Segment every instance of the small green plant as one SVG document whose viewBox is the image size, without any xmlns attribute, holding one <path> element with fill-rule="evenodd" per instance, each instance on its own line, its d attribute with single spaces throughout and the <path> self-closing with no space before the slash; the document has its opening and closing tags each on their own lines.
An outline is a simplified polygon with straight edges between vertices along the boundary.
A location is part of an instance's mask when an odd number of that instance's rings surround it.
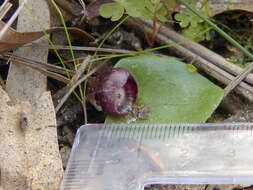
<svg viewBox="0 0 253 190">
<path fill-rule="evenodd" d="M 125 13 L 130 16 L 133 17 L 143 18 L 149 20 L 153 20 L 153 31 L 151 35 L 151 38 L 146 35 L 145 35 L 148 43 L 151 47 L 153 46 L 159 29 L 157 26 L 157 21 L 164 22 L 168 21 L 166 17 L 169 13 L 169 8 L 167 7 L 172 7 L 176 5 L 176 1 L 174 0 L 166 1 L 168 0 L 115 0 L 115 2 L 103 4 L 100 8 L 99 11 L 101 16 L 106 18 L 110 18 L 112 21 L 116 21 L 120 19 Z"/>
<path fill-rule="evenodd" d="M 198 16 L 188 10 L 185 10 L 187 11 L 181 13 L 177 13 L 175 16 L 175 20 L 178 21 L 181 28 L 181 30 L 182 34 L 190 39 L 191 39 L 198 42 L 205 40 L 210 40 L 211 38 L 210 33 L 211 27 L 202 19 Z M 209 9 L 208 4 L 205 4 L 201 10 L 199 10 L 200 12 L 208 17 L 209 17 L 210 13 Z M 202 35 L 197 35 L 197 34 L 201 34 Z"/>
<path fill-rule="evenodd" d="M 162 22 L 163 22 L 167 21 L 166 16 L 168 12 L 166 6 L 164 6 L 165 1 L 159 0 L 116 0 L 114 1 L 116 2 L 103 4 L 100 8 L 100 15 L 106 18 L 111 18 L 112 21 L 116 21 L 120 19 L 124 14 L 125 13 L 133 17 L 138 17 L 147 19 L 151 19 L 155 18 Z"/>
</svg>

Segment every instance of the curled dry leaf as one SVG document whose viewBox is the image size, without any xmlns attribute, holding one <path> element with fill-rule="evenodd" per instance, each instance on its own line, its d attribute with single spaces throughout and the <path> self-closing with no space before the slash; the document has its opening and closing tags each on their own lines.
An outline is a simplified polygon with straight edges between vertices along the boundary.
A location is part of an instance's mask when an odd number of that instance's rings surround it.
<svg viewBox="0 0 253 190">
<path fill-rule="evenodd" d="M 13 50 L 24 45 L 32 42 L 40 38 L 45 35 L 45 33 L 49 34 L 55 32 L 59 32 L 64 31 L 64 28 L 62 27 L 53 27 L 53 28 L 45 30 L 46 31 L 28 32 L 18 32 L 12 28 L 8 28 L 7 32 L 4 35 L 0 41 L 0 52 L 8 51 Z M 86 41 L 91 42 L 95 40 L 95 38 L 93 36 L 86 32 L 80 29 L 72 27 L 71 27 L 67 30 L 71 33 L 76 35 L 82 39 Z M 1 21 L 0 22 L 0 31 L 5 25 L 5 23 Z"/>
<path fill-rule="evenodd" d="M 114 1 L 115 0 L 95 0 L 93 1 L 88 5 L 86 9 L 87 13 L 88 20 L 89 19 L 91 19 L 95 17 L 99 16 L 99 10 L 100 6 L 106 3 L 110 3 Z"/>
</svg>

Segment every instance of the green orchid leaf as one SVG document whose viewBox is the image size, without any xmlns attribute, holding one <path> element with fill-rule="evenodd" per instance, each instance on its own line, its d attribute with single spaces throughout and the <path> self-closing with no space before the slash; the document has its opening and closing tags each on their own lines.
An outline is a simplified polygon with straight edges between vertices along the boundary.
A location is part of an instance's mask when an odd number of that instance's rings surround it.
<svg viewBox="0 0 253 190">
<path fill-rule="evenodd" d="M 107 117 L 106 123 L 116 123 L 133 121 L 137 123 L 184 123 L 205 122 L 210 116 L 222 100 L 224 91 L 220 88 L 196 72 L 189 72 L 188 65 L 172 57 L 164 57 L 152 55 L 143 55 L 141 56 L 131 57 L 122 59 L 117 63 L 115 67 L 124 68 L 128 69 L 131 74 L 133 75 L 137 82 L 138 86 L 138 95 L 135 107 L 146 108 L 141 110 L 148 110 L 147 116 L 144 121 L 143 118 L 132 118 L 135 116 L 127 116 L 123 118 L 115 118 Z M 141 113 L 136 114 L 140 115 Z"/>
</svg>

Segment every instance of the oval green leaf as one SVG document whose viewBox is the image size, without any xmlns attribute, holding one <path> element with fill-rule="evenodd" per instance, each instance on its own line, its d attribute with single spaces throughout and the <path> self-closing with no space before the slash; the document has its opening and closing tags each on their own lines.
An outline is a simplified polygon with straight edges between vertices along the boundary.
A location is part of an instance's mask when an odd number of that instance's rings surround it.
<svg viewBox="0 0 253 190">
<path fill-rule="evenodd" d="M 186 64 L 176 59 L 177 58 L 149 55 L 140 55 L 142 56 L 131 57 L 122 59 L 117 63 L 115 67 L 128 69 L 131 74 L 133 75 L 137 82 L 139 91 L 136 103 L 137 106 L 148 108 L 149 111 L 147 120 L 136 119 L 135 123 L 197 123 L 206 121 L 217 107 L 222 99 L 224 92 L 221 88 L 217 86 L 196 72 L 189 72 L 188 67 Z M 113 118 L 107 117 L 106 123 L 117 123 L 128 122 L 130 118 Z"/>
</svg>

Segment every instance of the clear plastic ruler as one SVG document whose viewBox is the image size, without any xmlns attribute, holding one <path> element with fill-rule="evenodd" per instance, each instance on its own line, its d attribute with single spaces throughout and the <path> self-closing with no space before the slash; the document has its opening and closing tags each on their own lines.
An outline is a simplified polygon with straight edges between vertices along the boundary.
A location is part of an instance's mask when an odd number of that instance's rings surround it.
<svg viewBox="0 0 253 190">
<path fill-rule="evenodd" d="M 69 161 L 61 187 L 61 190 L 143 190 L 148 184 L 253 184 L 253 123 L 233 123 L 207 124 L 156 124 L 152 125 L 138 124 L 93 124 L 82 126 L 79 130 L 77 134 Z"/>
</svg>

